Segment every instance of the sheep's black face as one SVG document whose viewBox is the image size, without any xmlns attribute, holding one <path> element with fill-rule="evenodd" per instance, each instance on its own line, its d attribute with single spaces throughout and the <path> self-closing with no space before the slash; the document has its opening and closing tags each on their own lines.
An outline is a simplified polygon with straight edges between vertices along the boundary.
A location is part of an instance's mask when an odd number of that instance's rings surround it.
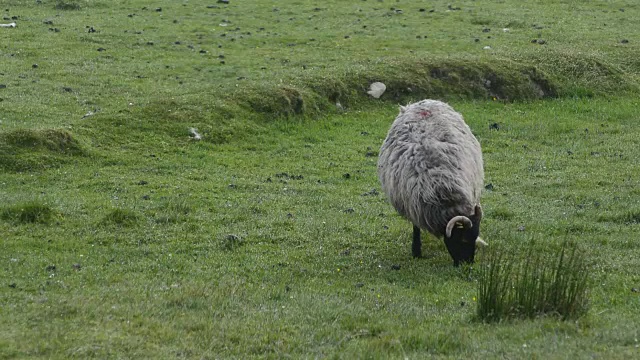
<svg viewBox="0 0 640 360">
<path fill-rule="evenodd" d="M 451 237 L 445 237 L 444 241 L 451 256 L 454 262 L 454 266 L 458 266 L 462 263 L 473 263 L 476 250 L 476 240 L 478 239 L 480 228 L 480 219 L 476 216 L 472 216 L 468 218 L 472 221 L 473 226 L 471 228 L 467 228 L 455 226 L 452 230 Z"/>
</svg>

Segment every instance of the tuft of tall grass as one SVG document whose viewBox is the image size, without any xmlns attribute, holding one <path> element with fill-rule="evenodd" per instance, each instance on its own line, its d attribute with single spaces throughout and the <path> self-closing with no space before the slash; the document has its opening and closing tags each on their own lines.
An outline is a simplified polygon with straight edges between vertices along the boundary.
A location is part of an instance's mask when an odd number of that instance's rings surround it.
<svg viewBox="0 0 640 360">
<path fill-rule="evenodd" d="M 586 313 L 588 309 L 588 296 L 589 272 L 584 253 L 573 243 L 565 241 L 556 253 L 548 254 L 532 242 L 524 255 L 512 255 L 502 250 L 488 251 L 485 263 L 480 266 L 479 273 L 477 304 L 477 316 L 481 321 L 494 322 L 512 318 L 533 318 L 546 315 L 557 316 L 563 320 L 574 319 Z"/>
</svg>

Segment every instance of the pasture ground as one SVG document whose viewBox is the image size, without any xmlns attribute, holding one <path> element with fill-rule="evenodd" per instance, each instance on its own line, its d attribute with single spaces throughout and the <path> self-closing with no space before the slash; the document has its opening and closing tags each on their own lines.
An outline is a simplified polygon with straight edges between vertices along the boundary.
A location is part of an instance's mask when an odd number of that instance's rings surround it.
<svg viewBox="0 0 640 360">
<path fill-rule="evenodd" d="M 17 22 L 17 28 L 0 28 L 0 170 L 0 358 L 424 358 L 630 358 L 638 355 L 640 288 L 638 227 L 640 222 L 639 184 L 635 171 L 640 157 L 638 103 L 640 6 L 630 1 L 585 4 L 545 1 L 530 6 L 514 0 L 486 6 L 477 2 L 355 1 L 230 2 L 64 1 L 7 1 L 0 9 L 5 22 Z M 379 191 L 376 173 L 377 151 L 400 104 L 426 97 L 445 99 L 463 114 L 484 148 L 487 191 L 483 195 L 483 238 L 493 246 L 521 252 L 531 240 L 554 251 L 567 239 L 581 243 L 588 252 L 591 276 L 589 313 L 577 320 L 561 321 L 553 317 L 488 324 L 476 320 L 477 273 L 471 268 L 454 269 L 442 242 L 425 238 L 423 260 L 410 258 L 411 226 L 394 212 Z M 367 98 L 365 91 L 371 81 L 384 81 L 389 88 L 380 101 Z M 195 142 L 188 134 L 193 126 L 204 138 Z"/>
</svg>

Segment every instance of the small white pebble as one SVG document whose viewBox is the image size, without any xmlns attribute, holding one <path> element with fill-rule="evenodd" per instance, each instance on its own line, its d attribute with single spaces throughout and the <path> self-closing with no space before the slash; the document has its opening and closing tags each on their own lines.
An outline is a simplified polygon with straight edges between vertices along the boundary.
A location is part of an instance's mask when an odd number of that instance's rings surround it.
<svg viewBox="0 0 640 360">
<path fill-rule="evenodd" d="M 489 46 L 484 46 L 483 49 L 485 50 L 489 50 L 492 48 Z"/>
<path fill-rule="evenodd" d="M 201 140 L 202 137 L 201 136 L 197 131 L 198 130 L 193 127 L 189 129 L 189 132 L 193 140 Z"/>
</svg>

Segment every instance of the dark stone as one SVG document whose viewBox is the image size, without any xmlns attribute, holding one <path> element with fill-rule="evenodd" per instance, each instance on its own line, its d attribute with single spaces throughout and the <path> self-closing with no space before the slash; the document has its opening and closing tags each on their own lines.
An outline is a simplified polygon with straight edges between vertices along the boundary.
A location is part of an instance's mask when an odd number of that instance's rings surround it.
<svg viewBox="0 0 640 360">
<path fill-rule="evenodd" d="M 401 269 L 401 266 L 396 264 L 392 265 L 391 268 L 392 270 L 396 270 L 396 271 Z"/>
<path fill-rule="evenodd" d="M 362 196 L 375 196 L 379 195 L 379 194 L 378 190 L 374 188 L 375 189 L 373 189 L 368 192 L 362 194 Z"/>
</svg>

